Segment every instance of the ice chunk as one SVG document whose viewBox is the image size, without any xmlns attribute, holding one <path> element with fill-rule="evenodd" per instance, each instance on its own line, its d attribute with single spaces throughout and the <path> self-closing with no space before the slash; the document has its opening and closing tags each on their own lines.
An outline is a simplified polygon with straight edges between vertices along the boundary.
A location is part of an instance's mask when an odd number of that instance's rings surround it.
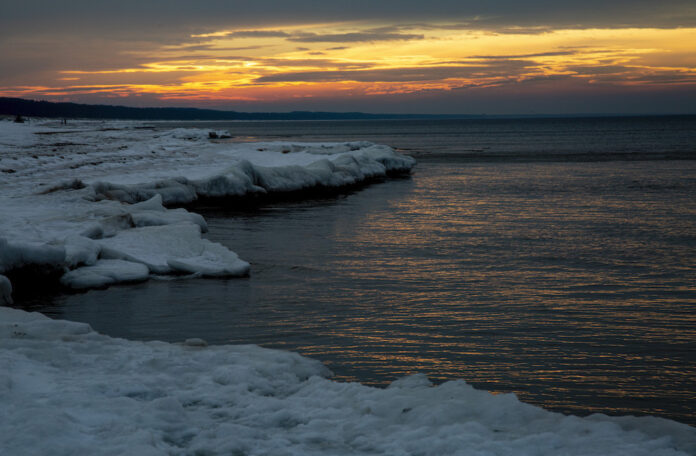
<svg viewBox="0 0 696 456">
<path fill-rule="evenodd" d="M 100 260 L 90 266 L 85 266 L 68 272 L 62 276 L 61 283 L 66 286 L 75 289 L 98 288 L 117 283 L 140 281 L 146 280 L 149 275 L 149 271 L 148 267 L 142 264 L 120 260 Z"/>
<path fill-rule="evenodd" d="M 82 236 L 94 239 L 99 239 L 103 237 L 111 237 L 123 230 L 127 230 L 136 226 L 133 215 L 124 211 L 121 213 L 105 217 L 101 219 L 95 224 L 91 225 L 81 233 Z"/>
<path fill-rule="evenodd" d="M 32 265 L 48 266 L 49 267 L 62 265 L 65 258 L 65 249 L 61 246 L 55 246 L 47 244 L 18 242 L 10 244 L 6 239 L 0 237 L 0 272 L 4 272 L 25 266 Z"/>
<path fill-rule="evenodd" d="M 13 279 L 20 277 L 24 280 L 33 284 L 40 283 L 41 279 L 49 278 L 62 273 L 65 257 L 65 249 L 61 246 L 56 246 L 45 244 L 18 242 L 10 244 L 6 239 L 0 238 L 0 274 L 7 274 L 14 273 Z M 0 305 L 13 303 L 12 296 L 13 287 L 7 276 L 0 275 Z"/>
<path fill-rule="evenodd" d="M 190 212 L 182 208 L 174 209 L 168 209 L 163 206 L 162 195 L 158 194 L 150 199 L 133 205 L 127 206 L 123 209 L 131 215 L 134 225 L 139 227 L 146 226 L 153 226 L 174 224 L 181 223 L 193 223 L 200 227 L 202 232 L 207 232 L 207 225 L 204 218 L 199 214 Z"/>
<path fill-rule="evenodd" d="M 119 232 L 116 236 L 98 241 L 102 247 L 102 258 L 119 259 L 141 263 L 147 266 L 151 272 L 158 274 L 167 274 L 175 272 L 198 273 L 205 276 L 239 276 L 247 274 L 249 270 L 249 264 L 243 261 L 233 252 L 221 245 L 201 238 L 200 226 L 192 224 L 171 225 L 137 228 Z"/>
<path fill-rule="evenodd" d="M 167 264 L 174 272 L 197 274 L 208 277 L 223 276 L 243 276 L 249 273 L 250 266 L 247 262 L 240 260 L 236 253 L 229 250 L 220 244 L 203 239 L 201 241 L 203 247 L 198 255 L 187 257 L 171 258 L 167 260 Z"/>
<path fill-rule="evenodd" d="M 198 179 L 192 182 L 198 195 L 205 197 L 241 196 L 247 194 L 266 193 L 266 189 L 258 185 L 257 169 L 247 160 L 241 160 L 233 166 L 229 167 L 220 174 L 216 174 L 203 178 Z"/>
<path fill-rule="evenodd" d="M 78 235 L 71 235 L 64 241 L 65 253 L 65 261 L 69 267 L 74 267 L 80 265 L 92 265 L 96 262 L 102 247 L 90 238 Z"/>
<path fill-rule="evenodd" d="M 130 203 L 135 203 L 148 200 L 159 194 L 167 204 L 185 204 L 196 200 L 197 198 L 195 191 L 185 178 L 170 178 L 172 179 L 159 180 L 152 184 L 132 185 L 128 185 L 114 184 L 106 182 L 96 182 L 91 185 L 96 200 L 107 199 Z"/>
<path fill-rule="evenodd" d="M 186 210 L 182 208 L 174 209 L 168 209 L 163 206 L 162 196 L 158 194 L 149 199 L 135 204 L 122 204 L 111 201 L 99 201 L 89 213 L 99 221 L 90 225 L 82 231 L 82 236 L 94 239 L 113 236 L 120 231 L 129 229 L 134 227 L 151 226 L 185 223 L 197 224 L 203 232 L 207 231 L 207 224 L 201 215 Z"/>
<path fill-rule="evenodd" d="M 202 339 L 198 338 L 189 338 L 184 341 L 184 345 L 194 347 L 205 347 L 208 345 L 206 341 Z"/>
</svg>

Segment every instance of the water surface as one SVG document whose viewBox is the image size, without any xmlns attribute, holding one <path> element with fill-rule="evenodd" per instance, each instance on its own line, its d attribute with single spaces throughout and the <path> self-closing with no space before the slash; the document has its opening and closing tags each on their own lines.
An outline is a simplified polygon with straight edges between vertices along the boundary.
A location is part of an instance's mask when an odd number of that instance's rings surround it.
<svg viewBox="0 0 696 456">
<path fill-rule="evenodd" d="M 438 382 L 460 378 L 491 392 L 516 392 L 523 400 L 555 410 L 577 413 L 654 414 L 696 425 L 696 194 L 696 116 L 619 118 L 268 122 L 212 122 L 181 125 L 229 131 L 234 137 L 227 141 L 280 140 L 293 142 L 367 140 L 386 143 L 419 157 L 420 162 L 411 178 L 390 180 L 334 197 L 304 201 L 269 203 L 260 207 L 196 208 L 209 220 L 209 239 L 223 243 L 252 263 L 252 276 L 244 279 L 209 279 L 155 281 L 19 303 L 56 317 L 87 322 L 105 334 L 133 339 L 178 341 L 198 336 L 212 343 L 249 343 L 295 351 L 323 360 L 339 379 L 383 386 L 401 375 L 422 371 Z M 162 123 L 156 128 L 170 128 L 177 123 Z"/>
<path fill-rule="evenodd" d="M 209 239 L 225 244 L 252 263 L 252 276 L 248 279 L 157 281 L 55 298 L 44 311 L 54 316 L 88 322 L 103 333 L 133 339 L 180 341 L 189 337 L 201 337 L 212 343 L 249 343 L 295 351 L 324 361 L 340 379 L 382 386 L 402 375 L 423 371 L 437 382 L 460 378 L 490 392 L 515 392 L 525 401 L 572 413 L 652 414 L 695 424 L 696 396 L 693 386 L 696 369 L 696 161 L 532 162 L 454 163 L 423 160 L 412 177 L 384 182 L 335 198 L 271 204 L 253 209 L 198 208 L 210 223 Z"/>
</svg>

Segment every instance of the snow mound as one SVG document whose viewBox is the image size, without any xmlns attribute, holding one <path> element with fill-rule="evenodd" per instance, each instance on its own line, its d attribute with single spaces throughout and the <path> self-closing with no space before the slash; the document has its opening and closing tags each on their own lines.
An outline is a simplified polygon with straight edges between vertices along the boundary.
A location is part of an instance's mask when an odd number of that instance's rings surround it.
<svg viewBox="0 0 696 456">
<path fill-rule="evenodd" d="M 579 455 L 684 456 L 696 453 L 696 429 L 676 422 L 650 417 L 565 416 L 522 403 L 512 394 L 494 395 L 476 390 L 460 380 L 433 387 L 424 375 L 402 378 L 386 389 L 329 381 L 329 371 L 319 363 L 292 353 L 251 346 L 206 346 L 201 342 L 176 344 L 130 341 L 98 335 L 85 324 L 51 320 L 41 315 L 0 307 L 0 365 L 8 367 L 0 370 L 0 454 L 89 454 L 188 455 L 192 454 L 355 455 Z"/>
</svg>

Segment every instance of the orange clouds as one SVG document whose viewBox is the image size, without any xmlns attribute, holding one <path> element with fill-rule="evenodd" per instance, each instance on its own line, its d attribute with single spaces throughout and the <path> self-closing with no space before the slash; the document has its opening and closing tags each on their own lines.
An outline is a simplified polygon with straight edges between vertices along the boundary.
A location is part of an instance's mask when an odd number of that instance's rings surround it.
<svg viewBox="0 0 696 456">
<path fill-rule="evenodd" d="M 0 87 L 0 95 L 39 98 L 99 94 L 123 96 L 147 95 L 151 99 L 202 102 L 291 100 L 301 98 L 341 99 L 346 97 L 408 94 L 518 85 L 524 91 L 524 83 L 562 80 L 584 86 L 696 86 L 696 28 L 654 29 L 647 28 L 534 30 L 509 28 L 499 33 L 489 30 L 474 30 L 444 25 L 367 25 L 356 23 L 285 27 L 281 29 L 229 30 L 191 36 L 190 41 L 158 47 L 156 51 L 141 52 L 137 47 L 129 51 L 135 65 L 85 71 L 66 67 L 40 85 Z M 122 54 L 118 61 L 128 60 Z"/>
</svg>

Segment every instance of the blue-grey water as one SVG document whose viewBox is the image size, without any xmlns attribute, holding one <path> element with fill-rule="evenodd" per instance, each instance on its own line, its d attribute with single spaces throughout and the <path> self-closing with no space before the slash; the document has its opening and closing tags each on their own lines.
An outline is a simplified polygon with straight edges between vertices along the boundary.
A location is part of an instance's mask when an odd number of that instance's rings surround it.
<svg viewBox="0 0 696 456">
<path fill-rule="evenodd" d="M 99 331 L 119 337 L 176 341 L 198 336 L 212 343 L 249 343 L 295 351 L 324 361 L 340 379 L 382 386 L 408 373 L 424 372 L 437 382 L 459 378 L 492 392 L 516 392 L 522 400 L 556 410 L 575 413 L 652 414 L 696 425 L 696 117 L 673 118 L 330 122 L 247 122 L 202 124 L 210 128 L 230 130 L 234 141 L 256 140 L 319 141 L 374 140 L 412 151 L 420 160 L 411 177 L 383 181 L 342 195 L 311 200 L 270 202 L 258 207 L 200 207 L 210 226 L 209 239 L 225 244 L 253 265 L 250 278 L 156 281 L 45 299 L 39 303 L 24 303 L 52 316 L 88 322 Z"/>
</svg>

